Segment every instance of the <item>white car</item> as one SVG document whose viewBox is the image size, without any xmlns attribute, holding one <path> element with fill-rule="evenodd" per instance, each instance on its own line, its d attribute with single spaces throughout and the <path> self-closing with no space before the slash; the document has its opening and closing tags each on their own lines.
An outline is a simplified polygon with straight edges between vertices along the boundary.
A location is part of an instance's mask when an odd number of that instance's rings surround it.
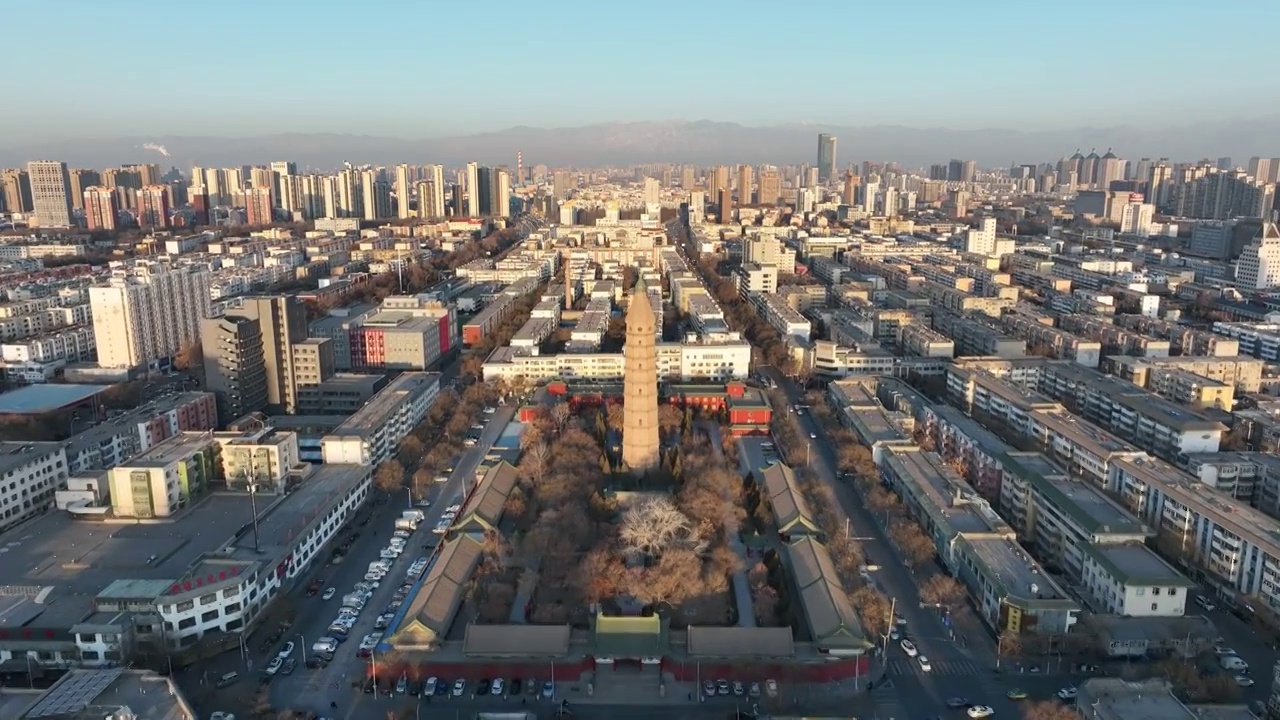
<svg viewBox="0 0 1280 720">
<path fill-rule="evenodd" d="M 776 680 L 772 679 L 767 679 L 765 683 L 766 694 L 771 698 L 775 697 L 777 696 L 778 688 Z"/>
<path fill-rule="evenodd" d="M 929 660 L 924 655 L 919 655 L 917 659 L 922 671 L 927 672 L 931 672 L 932 669 Z"/>
<path fill-rule="evenodd" d="M 1061 689 L 1057 693 L 1057 697 L 1062 700 L 1067 701 L 1076 699 L 1078 692 L 1077 688 L 1073 687 L 1066 687 Z"/>
<path fill-rule="evenodd" d="M 901 641 L 901 648 L 905 654 L 911 657 L 916 657 L 918 654 L 918 650 L 914 644 L 910 641 L 905 639 Z"/>
<path fill-rule="evenodd" d="M 491 415 L 496 413 L 496 407 L 489 406 L 484 408 L 483 413 L 487 415 Z"/>
<path fill-rule="evenodd" d="M 490 692 L 491 695 L 499 696 L 503 694 L 504 690 L 504 680 L 501 678 L 496 678 L 492 680 Z"/>
<path fill-rule="evenodd" d="M 450 523 L 445 522 L 441 522 L 435 526 L 432 530 L 433 534 L 440 535 L 444 535 L 448 531 Z"/>
<path fill-rule="evenodd" d="M 446 514 L 451 513 L 456 515 L 461 509 L 461 504 L 452 504 L 445 509 Z"/>
<path fill-rule="evenodd" d="M 284 659 L 290 657 L 294 650 L 295 646 L 292 641 L 288 641 L 280 650 L 277 657 L 283 660 Z"/>
<path fill-rule="evenodd" d="M 994 715 L 994 711 L 991 707 L 982 705 L 975 705 L 968 708 L 967 713 L 968 717 L 977 719 L 990 717 Z"/>
<path fill-rule="evenodd" d="M 466 684 L 464 680 L 459 679 L 454 682 L 452 690 L 452 695 L 455 697 L 459 697 L 463 695 L 465 691 Z"/>
<path fill-rule="evenodd" d="M 1242 687 L 1250 687 L 1254 686 L 1255 682 L 1253 679 L 1243 675 L 1239 675 L 1234 678 L 1237 684 Z"/>
<path fill-rule="evenodd" d="M 321 597 L 323 601 L 327 601 L 333 598 L 336 594 L 336 588 L 330 587 L 325 590 Z"/>
<path fill-rule="evenodd" d="M 284 660 L 282 657 L 276 657 L 271 660 L 264 672 L 269 676 L 273 676 L 279 672 L 283 664 Z"/>
</svg>

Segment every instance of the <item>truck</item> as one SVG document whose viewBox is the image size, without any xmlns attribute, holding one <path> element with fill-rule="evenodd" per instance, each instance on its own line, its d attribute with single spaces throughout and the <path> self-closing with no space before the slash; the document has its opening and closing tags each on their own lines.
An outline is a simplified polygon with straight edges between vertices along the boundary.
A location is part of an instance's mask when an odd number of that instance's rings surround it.
<svg viewBox="0 0 1280 720">
<path fill-rule="evenodd" d="M 401 517 L 395 520 L 395 530 L 407 530 L 411 532 L 416 530 L 419 523 L 420 522 L 413 519 Z"/>
<path fill-rule="evenodd" d="M 422 510 L 412 509 L 402 511 L 401 519 L 409 519 L 419 523 L 423 522 L 425 519 L 425 514 Z"/>
</svg>

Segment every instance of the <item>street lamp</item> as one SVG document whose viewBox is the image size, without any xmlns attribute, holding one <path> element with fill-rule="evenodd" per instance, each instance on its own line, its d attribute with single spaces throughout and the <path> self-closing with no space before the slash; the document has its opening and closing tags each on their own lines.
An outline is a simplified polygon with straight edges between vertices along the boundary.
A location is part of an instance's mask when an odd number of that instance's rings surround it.
<svg viewBox="0 0 1280 720">
<path fill-rule="evenodd" d="M 413 493 L 412 486 L 404 486 L 408 496 L 408 508 L 413 509 Z"/>
<path fill-rule="evenodd" d="M 299 632 L 298 637 L 301 642 L 302 656 L 303 661 L 305 666 L 307 660 L 306 649 L 306 641 L 304 636 Z"/>
</svg>

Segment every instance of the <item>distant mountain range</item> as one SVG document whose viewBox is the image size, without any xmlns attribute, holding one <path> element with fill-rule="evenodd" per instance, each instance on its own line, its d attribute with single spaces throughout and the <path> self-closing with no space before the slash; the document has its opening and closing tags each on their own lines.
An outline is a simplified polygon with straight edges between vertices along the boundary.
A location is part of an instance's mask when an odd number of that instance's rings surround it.
<svg viewBox="0 0 1280 720">
<path fill-rule="evenodd" d="M 514 127 L 501 131 L 445 138 L 417 139 L 335 134 L 285 134 L 238 138 L 176 136 L 71 140 L 25 146 L 0 147 L 0 167 L 20 165 L 31 159 L 61 159 L 76 167 L 100 167 L 147 161 L 189 169 L 191 165 L 230 166 L 291 159 L 304 169 L 331 170 L 345 162 L 379 165 L 441 163 L 452 167 L 471 161 L 515 166 L 517 150 L 522 151 L 526 168 L 540 163 L 555 166 L 626 165 L 651 162 L 790 164 L 816 161 L 816 134 L 825 132 L 838 136 L 837 162 L 841 167 L 858 160 L 895 161 L 911 169 L 956 158 L 971 159 L 986 167 L 1053 161 L 1078 149 L 1085 153 L 1095 147 L 1100 154 L 1111 148 L 1124 159 L 1169 157 L 1177 162 L 1231 156 L 1235 164 L 1243 166 L 1251 155 L 1280 156 L 1280 114 L 1254 119 L 1232 119 L 1188 125 L 1153 128 L 1127 126 L 1027 132 L 1007 129 L 958 130 L 896 126 L 849 127 L 800 124 L 753 128 L 730 122 L 694 121 L 611 123 L 572 128 Z M 168 149 L 169 161 L 153 148 L 157 145 Z"/>
</svg>

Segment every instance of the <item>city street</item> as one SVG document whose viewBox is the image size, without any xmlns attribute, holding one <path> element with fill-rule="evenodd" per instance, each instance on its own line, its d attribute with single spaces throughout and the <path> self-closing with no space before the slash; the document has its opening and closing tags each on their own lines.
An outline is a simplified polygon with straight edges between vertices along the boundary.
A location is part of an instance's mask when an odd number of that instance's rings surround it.
<svg viewBox="0 0 1280 720">
<path fill-rule="evenodd" d="M 392 569 L 368 603 L 345 643 L 340 645 L 333 661 L 324 668 L 312 670 L 300 666 L 293 676 L 276 677 L 271 686 L 271 698 L 275 707 L 305 710 L 328 711 L 330 702 L 338 702 L 339 718 L 356 717 L 355 712 L 366 701 L 373 702 L 374 698 L 352 687 L 352 683 L 365 677 L 368 660 L 355 656 L 361 638 L 374 631 L 374 620 L 390 602 L 414 558 L 428 556 L 439 540 L 431 531 L 449 505 L 461 503 L 466 493 L 474 487 L 475 469 L 514 415 L 516 406 L 499 406 L 488 422 L 477 446 L 462 454 L 447 482 L 432 487 L 431 507 L 424 508 L 426 519 L 410 539 L 407 552 L 392 563 Z M 394 520 L 406 506 L 408 491 L 392 495 L 389 503 L 375 508 L 374 521 L 361 530 L 361 536 L 343 563 L 327 570 L 326 587 L 337 587 L 337 595 L 328 602 L 304 597 L 292 632 L 302 634 L 310 644 L 326 633 L 341 604 L 341 596 L 362 580 L 369 562 L 375 560 L 392 533 Z"/>
<path fill-rule="evenodd" d="M 837 481 L 837 458 L 823 429 L 810 412 L 796 418 L 805 438 L 814 433 L 810 463 L 816 475 L 832 489 L 849 519 L 850 534 L 861 544 L 868 564 L 880 566 L 873 576 L 876 584 L 894 603 L 894 612 L 907 622 L 907 634 L 929 660 L 933 671 L 926 672 L 891 640 L 882 662 L 873 663 L 873 679 L 881 668 L 888 685 L 878 682 L 870 694 L 871 711 L 881 718 L 921 717 L 944 711 L 947 698 L 960 697 L 994 708 L 998 717 L 1017 717 L 1017 707 L 1004 696 L 1010 689 L 1026 690 L 1030 700 L 1051 698 L 1058 689 L 1080 680 L 1061 673 L 1050 677 L 1041 673 L 997 672 L 994 641 L 987 631 L 965 633 L 962 643 L 956 641 L 936 610 L 921 606 L 916 580 L 852 485 Z M 803 391 L 776 368 L 766 370 L 786 396 L 790 405 L 804 402 Z"/>
</svg>

